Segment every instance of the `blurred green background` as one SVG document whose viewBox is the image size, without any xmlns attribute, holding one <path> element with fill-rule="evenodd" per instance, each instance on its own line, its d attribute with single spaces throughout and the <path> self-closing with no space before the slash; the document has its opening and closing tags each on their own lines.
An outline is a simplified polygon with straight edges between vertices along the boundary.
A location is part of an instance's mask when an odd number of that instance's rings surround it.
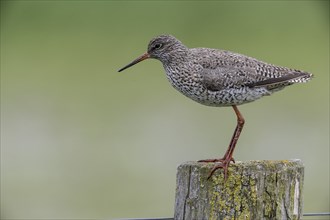
<svg viewBox="0 0 330 220">
<path fill-rule="evenodd" d="M 309 71 L 315 74 L 315 78 L 309 83 L 294 86 L 250 104 L 239 107 L 247 122 L 235 152 L 235 160 L 271 160 L 299 158 L 305 163 L 304 212 L 329 212 L 329 1 L 156 1 L 1 1 L 1 219 L 75 218 L 173 217 L 176 169 L 181 162 L 222 156 L 226 149 L 236 124 L 235 115 L 231 108 L 213 108 L 197 104 L 175 91 L 167 81 L 161 63 L 154 60 L 145 61 L 121 73 L 116 71 L 146 51 L 147 44 L 152 37 L 165 33 L 172 34 L 190 47 L 203 47 L 220 48 L 241 53 L 275 64 Z"/>
</svg>

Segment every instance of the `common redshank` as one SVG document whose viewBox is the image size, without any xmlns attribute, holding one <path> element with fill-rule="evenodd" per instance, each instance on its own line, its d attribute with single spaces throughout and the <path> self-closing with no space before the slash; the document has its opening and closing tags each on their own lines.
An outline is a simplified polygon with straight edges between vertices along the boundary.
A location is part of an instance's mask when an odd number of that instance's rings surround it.
<svg viewBox="0 0 330 220">
<path fill-rule="evenodd" d="M 308 81 L 312 78 L 312 74 L 304 71 L 277 66 L 243 55 L 223 50 L 207 48 L 188 48 L 176 38 L 170 35 L 161 35 L 154 38 L 149 42 L 147 52 L 119 70 L 120 72 L 148 58 L 153 58 L 162 62 L 166 75 L 172 86 L 184 95 L 193 100 L 204 105 L 211 106 L 232 106 L 237 118 L 237 125 L 227 150 L 223 157 L 219 159 L 211 159 L 201 160 L 198 162 L 211 162 L 215 163 L 209 174 L 208 179 L 218 168 L 223 168 L 224 172 L 224 179 L 227 180 L 228 167 L 230 162 L 234 162 L 233 153 L 243 127 L 245 121 L 237 106 L 243 104 L 251 102 L 280 90 L 290 85 L 297 83 L 303 83 Z"/>
</svg>

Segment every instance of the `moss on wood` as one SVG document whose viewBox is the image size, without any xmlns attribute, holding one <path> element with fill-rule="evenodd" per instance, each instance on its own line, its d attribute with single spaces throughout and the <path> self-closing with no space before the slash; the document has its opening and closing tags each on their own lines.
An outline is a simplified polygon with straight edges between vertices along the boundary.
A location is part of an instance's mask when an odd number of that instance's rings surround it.
<svg viewBox="0 0 330 220">
<path fill-rule="evenodd" d="M 175 219 L 236 219 L 240 220 L 255 219 L 300 219 L 302 211 L 302 192 L 304 172 L 304 167 L 300 160 L 283 160 L 279 161 L 259 161 L 237 162 L 229 166 L 228 178 L 226 182 L 224 180 L 223 171 L 219 170 L 207 181 L 207 177 L 213 165 L 212 163 L 187 162 L 178 166 L 175 214 Z"/>
</svg>

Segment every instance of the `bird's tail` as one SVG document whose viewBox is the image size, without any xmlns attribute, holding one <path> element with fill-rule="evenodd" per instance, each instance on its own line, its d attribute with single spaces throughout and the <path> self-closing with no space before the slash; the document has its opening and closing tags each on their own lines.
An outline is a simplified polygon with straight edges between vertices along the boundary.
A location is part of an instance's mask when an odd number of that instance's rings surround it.
<svg viewBox="0 0 330 220">
<path fill-rule="evenodd" d="M 313 76 L 311 73 L 299 71 L 300 70 L 295 70 L 291 72 L 279 77 L 275 78 L 271 78 L 253 83 L 252 83 L 247 86 L 251 87 L 249 88 L 264 87 L 270 90 L 285 86 L 291 85 L 295 83 L 304 83 L 309 81 Z"/>
<path fill-rule="evenodd" d="M 298 75 L 297 73 L 297 77 L 291 79 L 287 82 L 294 83 L 305 83 L 309 81 L 314 77 L 313 74 L 306 72 L 300 72 L 300 70 Z"/>
</svg>

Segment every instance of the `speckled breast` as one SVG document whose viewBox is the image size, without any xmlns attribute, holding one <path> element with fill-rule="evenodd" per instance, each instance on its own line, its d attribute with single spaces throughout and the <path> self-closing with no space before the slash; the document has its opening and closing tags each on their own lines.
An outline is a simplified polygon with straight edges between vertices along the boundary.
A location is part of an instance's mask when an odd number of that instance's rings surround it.
<svg viewBox="0 0 330 220">
<path fill-rule="evenodd" d="M 265 95 L 270 95 L 270 92 L 264 88 L 256 88 L 252 89 L 248 87 L 232 88 L 216 91 L 208 90 L 203 84 L 203 79 L 201 75 L 197 73 L 191 73 L 184 69 L 176 67 L 172 68 L 171 66 L 164 66 L 165 71 L 168 79 L 173 87 L 184 95 L 193 100 L 201 104 L 209 106 L 225 106 L 238 105 L 250 102 L 260 98 Z"/>
</svg>

